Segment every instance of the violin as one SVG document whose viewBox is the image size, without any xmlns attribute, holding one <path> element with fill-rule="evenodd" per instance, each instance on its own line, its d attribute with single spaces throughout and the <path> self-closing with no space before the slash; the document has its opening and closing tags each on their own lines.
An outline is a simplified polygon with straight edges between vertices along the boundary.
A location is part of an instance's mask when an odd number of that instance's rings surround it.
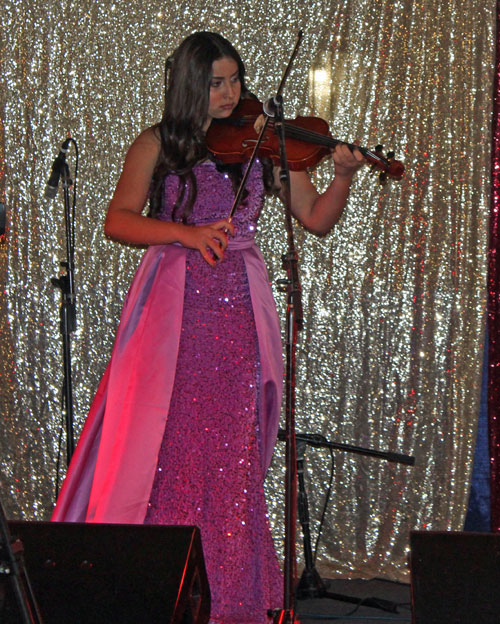
<svg viewBox="0 0 500 624">
<path fill-rule="evenodd" d="M 298 116 L 293 120 L 284 122 L 287 159 L 290 170 L 295 171 L 304 170 L 317 165 L 322 159 L 330 154 L 330 149 L 345 143 L 351 150 L 358 149 L 372 166 L 380 171 L 380 181 L 385 182 L 388 176 L 399 181 L 403 176 L 405 169 L 402 163 L 394 159 L 394 153 L 383 154 L 382 146 L 377 146 L 374 151 L 333 138 L 330 134 L 328 123 L 319 117 Z M 263 104 L 256 99 L 242 99 L 231 115 L 225 119 L 213 119 L 206 133 L 206 145 L 215 157 L 226 164 L 240 163 L 249 160 L 257 140 L 257 134 L 254 128 L 255 121 L 263 112 Z M 280 163 L 278 136 L 274 130 L 274 123 L 271 118 L 258 151 L 258 156 L 270 158 L 276 165 Z"/>
</svg>

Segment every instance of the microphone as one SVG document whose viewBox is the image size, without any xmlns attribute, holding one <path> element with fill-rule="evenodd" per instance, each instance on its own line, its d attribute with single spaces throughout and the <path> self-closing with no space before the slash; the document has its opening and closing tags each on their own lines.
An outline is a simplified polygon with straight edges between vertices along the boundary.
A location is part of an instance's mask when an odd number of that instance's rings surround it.
<svg viewBox="0 0 500 624">
<path fill-rule="evenodd" d="M 53 162 L 51 173 L 48 181 L 46 187 L 44 196 L 49 199 L 55 198 L 57 192 L 62 169 L 65 163 L 66 155 L 71 139 L 66 139 L 64 142 L 58 155 Z"/>
<path fill-rule="evenodd" d="M 263 103 L 263 110 L 265 114 L 269 117 L 275 117 L 278 107 L 282 103 L 282 99 L 281 95 L 277 95 L 270 98 Z"/>
</svg>

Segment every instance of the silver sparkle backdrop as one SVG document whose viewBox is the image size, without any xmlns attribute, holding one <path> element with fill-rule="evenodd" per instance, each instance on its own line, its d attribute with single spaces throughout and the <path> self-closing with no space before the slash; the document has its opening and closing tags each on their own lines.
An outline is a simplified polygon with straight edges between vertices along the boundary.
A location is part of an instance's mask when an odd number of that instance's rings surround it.
<svg viewBox="0 0 500 624">
<path fill-rule="evenodd" d="M 60 428 L 61 348 L 58 313 L 60 294 L 49 284 L 65 254 L 62 197 L 51 203 L 42 196 L 52 160 L 69 132 L 78 141 L 80 152 L 76 268 L 78 327 L 72 343 L 77 434 L 108 358 L 123 298 L 142 252 L 104 240 L 103 219 L 128 145 L 140 130 L 158 120 L 161 111 L 163 60 L 188 33 L 202 29 L 219 31 L 235 43 L 247 65 L 249 85 L 262 99 L 274 93 L 299 29 L 305 30 L 303 44 L 285 91 L 287 117 L 314 112 L 329 119 L 334 137 L 393 148 L 408 170 L 404 180 L 381 189 L 366 169 L 358 175 L 343 219 L 331 234 L 321 240 L 297 228 L 306 321 L 298 349 L 297 431 L 324 434 L 328 440 L 416 455 L 416 468 L 335 452 L 334 488 L 319 549 L 318 569 L 323 575 L 380 576 L 405 580 L 409 529 L 461 529 L 466 509 L 478 411 L 484 327 L 491 101 L 494 45 L 495 1 L 448 2 L 404 0 L 239 2 L 91 2 L 2 0 L 0 54 L 0 191 L 8 209 L 9 233 L 0 246 L 1 278 L 0 329 L 1 497 L 11 517 L 46 520 L 52 510 Z M 260 239 L 273 281 L 283 276 L 279 260 L 286 247 L 280 206 L 269 201 L 262 219 Z M 307 449 L 307 481 L 314 537 L 328 480 L 330 461 L 327 451 Z M 275 537 L 279 545 L 282 532 L 282 448 L 279 442 L 267 486 Z M 326 162 L 313 175 L 323 189 L 333 170 Z M 284 296 L 276 290 L 279 312 L 284 319 Z"/>
</svg>

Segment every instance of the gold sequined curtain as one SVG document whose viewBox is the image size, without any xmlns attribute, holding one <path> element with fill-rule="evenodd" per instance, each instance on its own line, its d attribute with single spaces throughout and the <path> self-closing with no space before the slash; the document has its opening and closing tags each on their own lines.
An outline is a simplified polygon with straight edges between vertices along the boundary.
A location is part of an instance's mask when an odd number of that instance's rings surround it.
<svg viewBox="0 0 500 624">
<path fill-rule="evenodd" d="M 263 99 L 274 93 L 299 29 L 304 29 L 304 40 L 284 93 L 287 117 L 314 112 L 329 119 L 334 136 L 372 147 L 381 142 L 406 163 L 406 179 L 381 188 L 366 168 L 357 176 L 344 217 L 332 233 L 320 240 L 296 227 L 306 319 L 297 354 L 297 431 L 322 435 L 330 441 L 416 456 L 415 468 L 336 451 L 332 492 L 318 549 L 318 569 L 323 575 L 407 577 L 408 532 L 411 528 L 461 529 L 466 509 L 478 411 L 485 313 L 486 255 L 488 222 L 490 133 L 495 21 L 495 1 L 385 0 L 282 2 L 158 2 L 2 0 L 0 75 L 0 191 L 8 209 L 8 235 L 0 244 L 1 274 L 0 336 L 1 496 L 10 516 L 46 520 L 52 508 L 60 441 L 62 365 L 59 313 L 60 292 L 50 284 L 65 254 L 62 197 L 51 203 L 42 196 L 50 165 L 66 135 L 72 134 L 80 148 L 76 229 L 77 330 L 72 341 L 73 373 L 77 435 L 109 355 L 122 301 L 142 252 L 106 241 L 101 226 L 128 145 L 139 130 L 157 121 L 162 107 L 162 61 L 189 32 L 205 29 L 221 32 L 237 46 L 247 63 L 249 87 Z M 313 538 L 317 533 L 332 461 L 328 451 L 307 447 L 306 474 Z M 274 285 L 283 274 L 279 260 L 286 247 L 281 207 L 269 201 L 262 219 L 260 238 Z M 281 541 L 283 449 L 280 443 L 266 484 L 275 539 Z M 319 188 L 324 188 L 333 170 L 328 162 L 313 172 Z M 284 320 L 284 295 L 274 288 L 279 311 Z M 67 160 L 74 167 L 74 149 Z"/>
</svg>

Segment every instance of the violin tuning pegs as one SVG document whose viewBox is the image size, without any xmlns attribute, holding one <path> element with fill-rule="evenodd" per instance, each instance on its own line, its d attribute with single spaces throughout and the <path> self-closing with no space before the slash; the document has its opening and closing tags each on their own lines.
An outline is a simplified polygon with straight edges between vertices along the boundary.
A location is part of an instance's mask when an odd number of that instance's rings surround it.
<svg viewBox="0 0 500 624">
<path fill-rule="evenodd" d="M 395 152 L 393 151 L 389 151 L 391 152 L 388 152 L 386 157 L 390 160 L 394 159 L 395 155 Z"/>
<path fill-rule="evenodd" d="M 379 144 L 375 146 L 374 152 L 377 153 L 381 153 L 383 150 L 383 145 Z"/>
</svg>

